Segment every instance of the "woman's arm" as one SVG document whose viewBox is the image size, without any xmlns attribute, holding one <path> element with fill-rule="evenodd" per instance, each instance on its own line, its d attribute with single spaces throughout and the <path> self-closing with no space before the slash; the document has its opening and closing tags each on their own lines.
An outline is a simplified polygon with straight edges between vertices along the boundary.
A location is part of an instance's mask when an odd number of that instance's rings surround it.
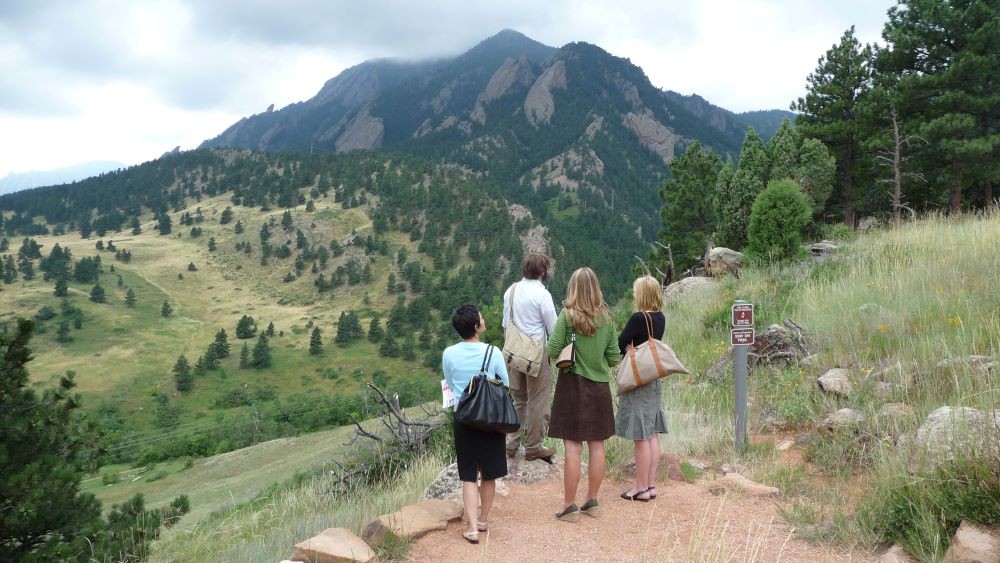
<svg viewBox="0 0 1000 563">
<path fill-rule="evenodd" d="M 491 373 L 497 375 L 505 385 L 509 387 L 509 377 L 501 350 L 494 345 L 489 368 Z"/>
<path fill-rule="evenodd" d="M 567 316 L 564 308 L 559 314 L 554 328 L 547 344 L 547 349 L 549 356 L 553 359 L 557 358 L 560 352 L 568 342 L 566 336 L 567 328 L 566 330 Z"/>
<path fill-rule="evenodd" d="M 639 323 L 637 317 L 640 316 L 636 313 L 634 313 L 628 320 L 624 328 L 618 338 L 618 345 L 621 355 L 625 355 L 625 350 L 627 346 L 633 343 L 638 332 Z"/>
<path fill-rule="evenodd" d="M 607 331 L 607 339 L 604 354 L 608 366 L 614 366 L 618 364 L 622 357 L 616 345 L 615 333 L 617 332 L 612 319 Z"/>
</svg>

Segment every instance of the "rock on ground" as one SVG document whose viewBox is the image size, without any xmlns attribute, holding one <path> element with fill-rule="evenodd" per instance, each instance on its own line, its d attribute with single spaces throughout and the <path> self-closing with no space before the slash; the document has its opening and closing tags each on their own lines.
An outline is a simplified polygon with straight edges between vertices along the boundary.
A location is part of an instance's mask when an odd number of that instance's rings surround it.
<svg viewBox="0 0 1000 563">
<path fill-rule="evenodd" d="M 993 417 L 993 413 L 985 415 L 975 408 L 942 406 L 931 413 L 917 431 L 914 440 L 915 445 L 921 450 L 929 454 L 932 462 L 954 459 L 956 453 L 963 451 L 980 451 L 987 447 L 1000 447 L 1000 432 L 995 421 L 988 419 Z"/>
<path fill-rule="evenodd" d="M 817 428 L 823 434 L 828 434 L 838 429 L 855 429 L 859 425 L 865 421 L 865 416 L 861 413 L 853 409 L 847 408 L 843 408 L 829 415 Z"/>
<path fill-rule="evenodd" d="M 461 518 L 464 512 L 462 505 L 453 501 L 433 499 L 405 507 L 397 512 L 380 516 L 368 525 L 364 532 L 364 539 L 371 545 L 381 545 L 385 543 L 387 534 L 391 534 L 397 538 L 404 540 L 417 538 L 433 530 L 444 529 L 449 521 Z"/>
<path fill-rule="evenodd" d="M 1000 562 L 1000 526 L 989 526 L 975 525 L 962 521 L 945 556 L 944 560 L 955 563 L 995 563 Z"/>
<path fill-rule="evenodd" d="M 680 280 L 669 285 L 665 288 L 663 297 L 665 302 L 669 302 L 681 295 L 691 292 L 701 291 L 703 288 L 716 286 L 718 282 L 711 277 L 699 276 L 691 276 Z"/>
<path fill-rule="evenodd" d="M 817 382 L 821 390 L 843 397 L 847 397 L 851 394 L 853 387 L 849 377 L 849 370 L 842 368 L 832 368 L 818 378 Z"/>
<path fill-rule="evenodd" d="M 876 560 L 876 563 L 917 563 L 917 560 L 908 554 L 902 547 L 897 544 L 893 544 L 889 549 L 879 555 Z"/>
<path fill-rule="evenodd" d="M 728 275 L 739 277 L 743 254 L 737 251 L 723 247 L 715 247 L 710 250 L 706 259 L 705 273 L 712 277 L 720 277 Z"/>
<path fill-rule="evenodd" d="M 781 494 L 779 489 L 775 487 L 763 485 L 755 482 L 738 473 L 729 473 L 713 482 L 720 485 L 725 488 L 741 491 L 749 496 L 764 497 L 777 497 Z"/>
<path fill-rule="evenodd" d="M 366 562 L 376 558 L 375 552 L 360 538 L 351 531 L 343 528 L 328 528 L 319 534 L 295 545 L 291 560 L 312 563 L 336 563 L 357 561 Z"/>
</svg>

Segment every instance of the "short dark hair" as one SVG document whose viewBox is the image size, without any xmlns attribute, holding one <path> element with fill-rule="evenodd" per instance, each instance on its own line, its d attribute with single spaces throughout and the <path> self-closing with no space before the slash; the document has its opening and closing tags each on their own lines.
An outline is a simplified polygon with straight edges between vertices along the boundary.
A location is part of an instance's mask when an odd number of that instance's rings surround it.
<svg viewBox="0 0 1000 563">
<path fill-rule="evenodd" d="M 530 279 L 540 279 L 546 274 L 550 264 L 549 258 L 543 254 L 536 253 L 526 255 L 522 263 L 522 273 L 525 278 Z"/>
<path fill-rule="evenodd" d="M 453 326 L 462 339 L 466 339 L 470 338 L 476 334 L 476 329 L 480 323 L 480 313 L 474 305 L 468 304 L 463 304 L 456 309 L 452 316 L 452 322 Z"/>
</svg>

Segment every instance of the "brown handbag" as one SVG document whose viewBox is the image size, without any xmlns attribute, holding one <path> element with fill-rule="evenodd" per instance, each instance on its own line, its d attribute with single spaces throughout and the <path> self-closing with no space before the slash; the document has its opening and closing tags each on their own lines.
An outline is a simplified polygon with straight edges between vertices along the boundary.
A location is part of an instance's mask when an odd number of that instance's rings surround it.
<svg viewBox="0 0 1000 563">
<path fill-rule="evenodd" d="M 575 345 L 576 339 L 575 326 L 572 330 L 570 342 L 560 352 L 556 360 L 555 364 L 557 368 L 564 370 L 573 368 L 575 365 Z"/>
<path fill-rule="evenodd" d="M 669 345 L 659 340 L 654 339 L 653 334 L 651 316 L 647 313 L 643 312 L 646 321 L 648 333 L 648 340 L 637 347 L 630 347 L 626 352 L 625 356 L 615 369 L 615 376 L 617 384 L 617 394 L 620 395 L 631 391 L 638 387 L 668 376 L 679 373 L 688 374 L 688 370 L 682 365 Z"/>
</svg>

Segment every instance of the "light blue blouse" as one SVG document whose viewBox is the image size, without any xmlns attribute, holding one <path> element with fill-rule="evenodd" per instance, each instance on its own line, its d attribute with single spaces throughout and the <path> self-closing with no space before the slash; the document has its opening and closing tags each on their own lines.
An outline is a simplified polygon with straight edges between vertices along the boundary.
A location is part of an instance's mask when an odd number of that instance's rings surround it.
<svg viewBox="0 0 1000 563">
<path fill-rule="evenodd" d="M 488 344 L 479 342 L 467 342 L 463 341 L 453 345 L 444 350 L 442 357 L 442 367 L 446 381 L 452 390 L 456 400 L 460 399 L 473 376 L 477 374 L 482 366 Z M 509 379 L 501 350 L 493 345 L 492 357 L 486 370 L 489 375 L 498 375 L 503 383 L 509 386 Z"/>
</svg>

